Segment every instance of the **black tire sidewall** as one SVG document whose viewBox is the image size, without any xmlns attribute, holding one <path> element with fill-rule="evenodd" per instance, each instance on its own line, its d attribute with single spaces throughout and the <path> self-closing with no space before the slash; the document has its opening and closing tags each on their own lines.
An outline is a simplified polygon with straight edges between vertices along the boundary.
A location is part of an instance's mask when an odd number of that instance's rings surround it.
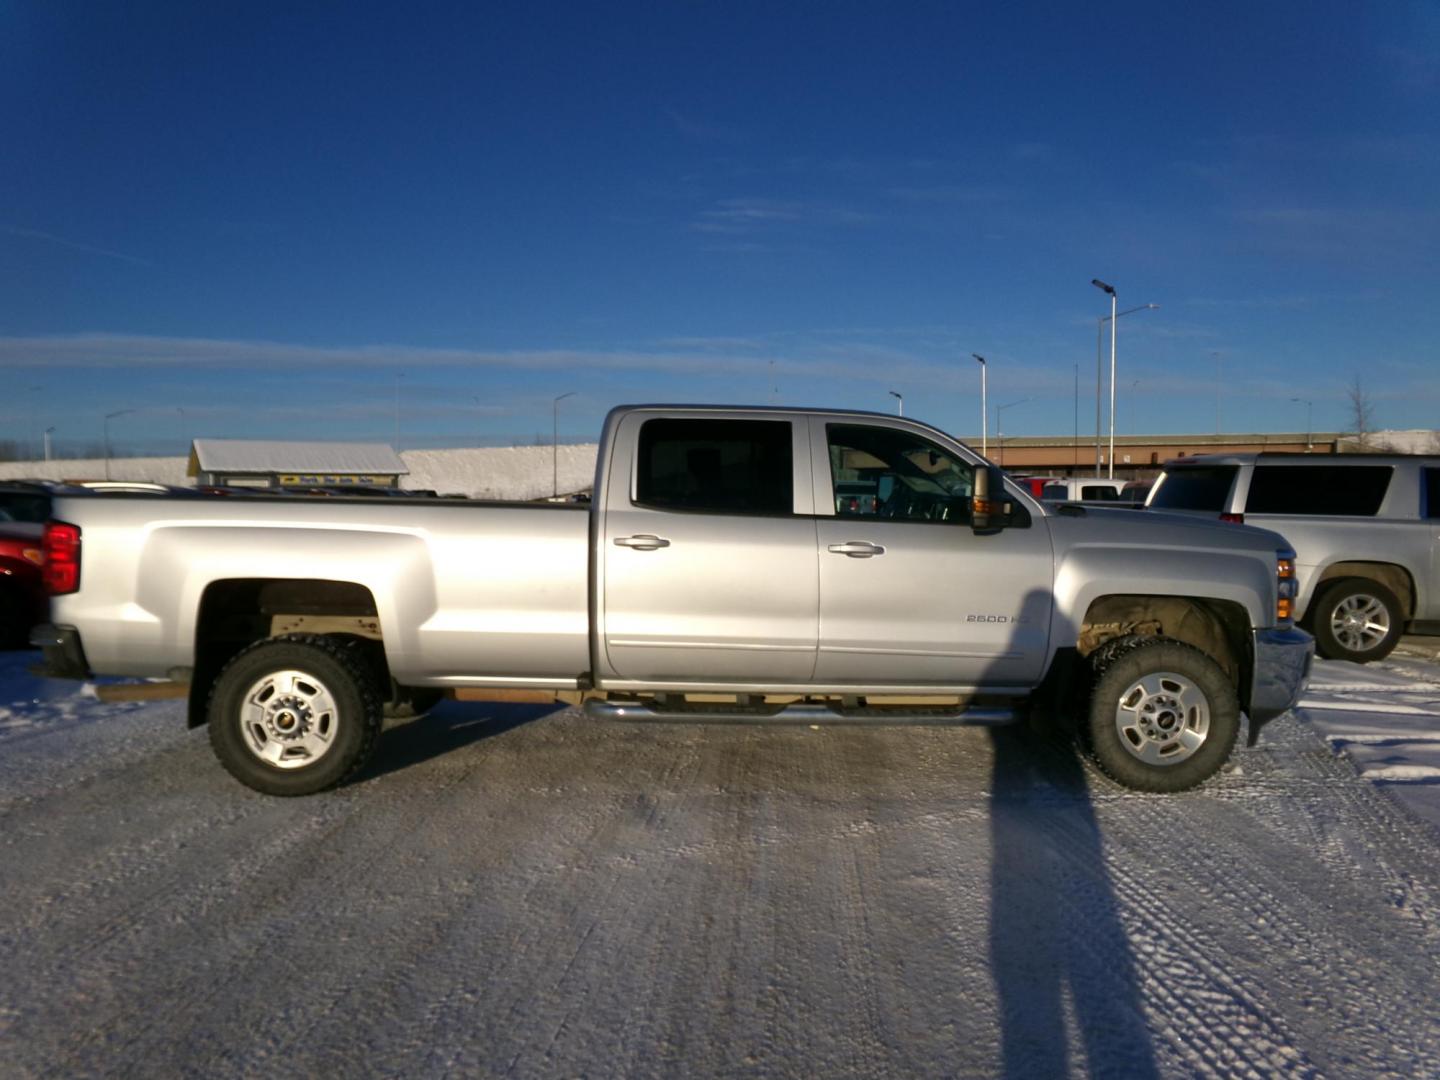
<svg viewBox="0 0 1440 1080">
<path fill-rule="evenodd" d="M 1241 721 L 1238 697 L 1229 677 L 1212 659 L 1194 647 L 1168 639 L 1138 642 L 1098 672 L 1091 696 L 1085 732 L 1086 746 L 1103 772 L 1128 788 L 1153 792 L 1178 792 L 1197 786 L 1216 773 L 1229 758 L 1238 736 Z M 1139 760 L 1125 746 L 1115 724 L 1115 711 L 1121 694 L 1143 676 L 1163 670 L 1187 677 L 1206 695 L 1211 724 L 1205 742 L 1195 754 L 1175 765 L 1153 765 Z"/>
<path fill-rule="evenodd" d="M 342 648 L 303 641 L 280 640 L 258 643 L 236 656 L 223 670 L 213 686 L 207 711 L 210 741 L 218 759 L 228 772 L 245 785 L 264 794 L 287 796 L 312 794 L 333 787 L 352 773 L 368 755 L 380 722 L 378 700 L 368 685 L 369 675 L 348 659 Z M 324 684 L 336 701 L 338 723 L 332 747 L 313 765 L 283 770 L 261 760 L 248 748 L 237 720 L 246 690 L 268 673 L 288 669 L 306 672 Z"/>
<path fill-rule="evenodd" d="M 1316 641 L 1317 649 L 1324 658 L 1346 660 L 1357 663 L 1366 663 L 1383 659 L 1396 647 L 1403 632 L 1403 613 L 1397 596 L 1385 586 L 1367 579 L 1350 578 L 1328 585 L 1322 590 L 1314 606 L 1314 612 L 1309 621 Z M 1385 607 L 1390 618 L 1390 630 L 1380 644 L 1369 650 L 1358 652 L 1346 648 L 1335 638 L 1331 626 L 1333 612 L 1340 602 L 1349 596 L 1360 594 L 1373 596 Z"/>
</svg>

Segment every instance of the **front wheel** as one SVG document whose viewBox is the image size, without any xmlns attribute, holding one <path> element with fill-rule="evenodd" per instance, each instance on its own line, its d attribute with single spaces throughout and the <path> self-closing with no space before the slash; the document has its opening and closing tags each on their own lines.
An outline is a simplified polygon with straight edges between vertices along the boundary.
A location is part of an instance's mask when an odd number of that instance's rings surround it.
<svg viewBox="0 0 1440 1080">
<path fill-rule="evenodd" d="M 1117 641 L 1113 647 L 1100 649 L 1084 737 L 1091 754 L 1103 772 L 1125 786 L 1146 792 L 1178 792 L 1197 786 L 1213 775 L 1227 761 L 1239 733 L 1239 701 L 1230 679 L 1214 660 L 1190 645 L 1166 638 L 1137 638 Z"/>
<path fill-rule="evenodd" d="M 286 796 L 307 795 L 333 787 L 361 768 L 372 752 L 382 724 L 381 705 L 373 687 L 374 678 L 358 650 L 344 642 L 317 635 L 298 635 L 256 643 L 235 656 L 223 669 L 212 688 L 208 711 L 209 735 L 214 752 L 227 771 L 246 786 L 266 794 Z"/>
<path fill-rule="evenodd" d="M 1393 592 L 1376 582 L 1362 579 L 1351 579 L 1336 582 L 1326 587 L 1317 599 L 1312 617 L 1317 650 L 1323 657 L 1364 663 L 1384 658 L 1396 647 L 1402 632 L 1403 616 L 1401 605 Z"/>
</svg>

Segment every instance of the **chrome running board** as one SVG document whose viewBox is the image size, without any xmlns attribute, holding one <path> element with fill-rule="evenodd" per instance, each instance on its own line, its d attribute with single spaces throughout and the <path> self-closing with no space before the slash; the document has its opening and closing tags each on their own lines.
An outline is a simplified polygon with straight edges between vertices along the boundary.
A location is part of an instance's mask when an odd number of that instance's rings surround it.
<svg viewBox="0 0 1440 1080">
<path fill-rule="evenodd" d="M 1000 726 L 1016 722 L 1021 718 L 1015 709 L 999 706 L 980 706 L 963 709 L 943 708 L 907 710 L 895 707 L 869 707 L 836 709 L 826 705 L 809 703 L 780 706 L 687 705 L 670 707 L 640 701 L 622 702 L 592 699 L 582 706 L 586 715 L 595 719 L 629 722 L 805 725 L 900 726 L 910 725 L 979 726 Z"/>
</svg>

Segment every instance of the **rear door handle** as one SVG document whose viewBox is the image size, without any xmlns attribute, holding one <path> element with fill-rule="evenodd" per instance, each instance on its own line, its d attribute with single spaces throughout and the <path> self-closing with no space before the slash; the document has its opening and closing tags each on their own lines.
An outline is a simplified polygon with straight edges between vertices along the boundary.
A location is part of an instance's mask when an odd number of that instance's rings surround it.
<svg viewBox="0 0 1440 1080">
<path fill-rule="evenodd" d="M 650 551 L 671 546 L 669 540 L 650 534 L 641 534 L 627 537 L 618 537 L 613 540 L 615 545 L 637 550 Z"/>
<path fill-rule="evenodd" d="M 851 541 L 843 543 L 829 545 L 828 550 L 833 553 L 842 554 L 854 558 L 867 558 L 878 555 L 883 555 L 886 549 L 880 545 L 859 541 Z"/>
</svg>

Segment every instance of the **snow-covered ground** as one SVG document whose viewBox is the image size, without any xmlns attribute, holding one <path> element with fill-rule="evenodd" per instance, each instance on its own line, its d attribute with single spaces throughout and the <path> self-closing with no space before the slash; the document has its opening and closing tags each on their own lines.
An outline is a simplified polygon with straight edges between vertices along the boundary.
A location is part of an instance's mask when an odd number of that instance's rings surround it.
<svg viewBox="0 0 1440 1080">
<path fill-rule="evenodd" d="M 1366 779 L 1384 787 L 1414 813 L 1440 828 L 1440 666 L 1420 659 L 1394 656 L 1383 663 L 1364 665 L 1335 662 L 1318 662 L 1310 685 L 1299 706 L 1300 719 L 1320 732 L 1331 746 L 1344 753 Z"/>
<path fill-rule="evenodd" d="M 1415 1077 L 1440 1075 L 1440 831 L 1418 816 L 1427 786 L 1372 753 L 1430 762 L 1440 669 L 1405 659 L 1364 668 L 1321 662 L 1301 713 L 1275 721 L 1232 769 L 1185 796 L 1141 796 L 1105 782 L 1059 743 L 1027 740 L 1019 730 L 783 728 L 601 724 L 570 710 L 447 702 L 428 718 L 385 731 L 377 764 L 345 789 L 298 801 L 262 797 L 234 783 L 211 758 L 204 730 L 186 731 L 181 701 L 107 706 L 85 685 L 43 682 L 24 674 L 30 654 L 0 654 L 0 1075 L 933 1076 Z"/>
</svg>

